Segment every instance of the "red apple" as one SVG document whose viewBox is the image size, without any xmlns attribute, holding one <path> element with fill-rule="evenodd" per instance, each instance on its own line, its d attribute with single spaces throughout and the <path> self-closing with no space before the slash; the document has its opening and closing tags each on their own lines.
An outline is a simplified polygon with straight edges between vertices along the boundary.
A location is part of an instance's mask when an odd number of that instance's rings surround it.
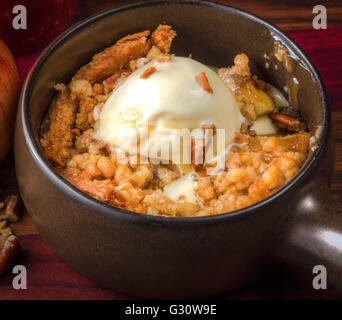
<svg viewBox="0 0 342 320">
<path fill-rule="evenodd" d="M 20 87 L 20 80 L 15 62 L 11 53 L 0 37 L 0 162 L 2 161 L 8 152 L 12 144 L 14 126 Z"/>
</svg>

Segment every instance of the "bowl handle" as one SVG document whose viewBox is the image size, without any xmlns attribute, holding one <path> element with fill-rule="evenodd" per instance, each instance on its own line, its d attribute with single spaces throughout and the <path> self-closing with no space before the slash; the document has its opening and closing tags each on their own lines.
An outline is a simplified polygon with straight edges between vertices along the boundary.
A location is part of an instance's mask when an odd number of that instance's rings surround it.
<svg viewBox="0 0 342 320">
<path fill-rule="evenodd" d="M 328 281 L 342 290 L 342 205 L 332 194 L 327 185 L 314 181 L 301 190 L 299 197 L 300 201 L 295 204 L 293 214 L 290 219 L 289 223 L 289 227 L 283 237 L 278 254 L 282 261 L 303 267 L 312 271 L 316 265 L 321 265 L 325 267 Z"/>
</svg>

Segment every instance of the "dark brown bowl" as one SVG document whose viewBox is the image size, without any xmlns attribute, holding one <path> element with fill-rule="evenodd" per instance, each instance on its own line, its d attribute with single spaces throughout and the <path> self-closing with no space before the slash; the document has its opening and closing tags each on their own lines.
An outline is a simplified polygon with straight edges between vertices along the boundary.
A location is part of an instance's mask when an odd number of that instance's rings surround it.
<svg viewBox="0 0 342 320">
<path fill-rule="evenodd" d="M 295 43 L 276 27 L 245 11 L 211 2 L 189 1 L 153 1 L 111 9 L 96 15 L 72 27 L 56 40 L 41 56 L 33 68 L 23 88 L 16 125 L 15 158 L 18 181 L 24 203 L 44 239 L 74 268 L 90 278 L 118 291 L 137 296 L 164 298 L 205 297 L 223 293 L 240 287 L 280 259 L 299 264 L 311 269 L 319 263 L 328 269 L 329 279 L 342 288 L 342 245 L 342 230 L 341 207 L 328 191 L 328 182 L 332 173 L 333 159 L 331 144 L 328 104 L 323 84 L 311 61 Z M 318 146 L 299 174 L 280 191 L 256 205 L 235 212 L 200 218 L 171 218 L 143 215 L 107 205 L 81 192 L 61 177 L 43 156 L 39 143 L 39 130 L 42 120 L 54 95 L 53 84 L 70 80 L 75 71 L 90 60 L 93 54 L 110 45 L 123 36 L 146 29 L 154 29 L 158 24 L 167 22 L 179 33 L 172 50 L 178 55 L 187 55 L 192 52 L 193 57 L 209 65 L 224 66 L 231 65 L 234 55 L 243 52 L 249 56 L 254 74 L 280 88 L 284 87 L 288 74 L 284 68 L 275 69 L 274 44 L 276 40 L 286 46 L 295 60 L 293 75 L 301 83 L 298 95 L 301 114 L 312 132 L 320 126 Z M 265 53 L 270 56 L 271 68 L 265 69 Z"/>
</svg>

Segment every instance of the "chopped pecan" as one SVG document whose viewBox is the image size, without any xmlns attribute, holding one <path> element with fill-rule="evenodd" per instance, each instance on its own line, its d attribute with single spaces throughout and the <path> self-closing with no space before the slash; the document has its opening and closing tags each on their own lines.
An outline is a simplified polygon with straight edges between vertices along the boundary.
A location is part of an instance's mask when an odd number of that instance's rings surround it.
<svg viewBox="0 0 342 320">
<path fill-rule="evenodd" d="M 153 67 L 150 67 L 144 71 L 140 77 L 142 79 L 146 79 L 155 72 L 158 70 L 156 68 L 152 66 Z"/>
<path fill-rule="evenodd" d="M 191 143 L 191 161 L 194 168 L 197 172 L 201 170 L 203 168 L 205 160 L 205 154 L 212 144 L 213 140 L 213 135 L 215 134 L 216 128 L 214 124 L 213 123 L 210 127 L 206 124 L 203 124 L 201 128 L 204 138 L 203 137 L 192 138 Z"/>
<path fill-rule="evenodd" d="M 20 214 L 20 201 L 17 195 L 9 195 L 5 201 L 4 207 L 1 209 L 0 214 L 0 221 L 4 220 L 8 220 L 12 222 L 15 222 L 19 220 Z"/>
<path fill-rule="evenodd" d="M 191 161 L 194 168 L 196 172 L 201 171 L 202 167 L 203 168 L 205 152 L 205 143 L 203 138 L 195 139 L 193 138 L 191 141 Z"/>
<path fill-rule="evenodd" d="M 202 88 L 202 89 L 211 94 L 213 94 L 213 91 L 210 85 L 206 75 L 205 72 L 202 72 L 197 75 L 196 76 L 195 78 L 197 82 Z"/>
<path fill-rule="evenodd" d="M 213 136 L 216 132 L 216 128 L 214 124 L 211 124 L 210 128 L 208 125 L 204 124 L 202 126 L 202 130 L 204 131 L 205 143 L 205 150 L 208 150 L 209 148 L 212 144 L 213 140 Z"/>
<path fill-rule="evenodd" d="M 277 126 L 281 129 L 287 129 L 288 131 L 295 132 L 305 131 L 306 126 L 305 125 L 305 124 L 297 119 L 285 114 L 281 113 L 272 113 L 268 115 L 270 119 L 272 119 Z"/>
<path fill-rule="evenodd" d="M 8 226 L 7 228 L 0 229 L 0 275 L 4 274 L 12 264 L 20 251 L 20 247 L 19 240 L 15 235 L 13 235 L 11 230 Z"/>
<path fill-rule="evenodd" d="M 121 73 L 116 73 L 104 80 L 103 83 L 104 92 L 107 94 L 116 88 L 116 87 L 119 82 L 120 81 L 128 77 L 131 73 L 129 72 L 123 72 Z"/>
</svg>

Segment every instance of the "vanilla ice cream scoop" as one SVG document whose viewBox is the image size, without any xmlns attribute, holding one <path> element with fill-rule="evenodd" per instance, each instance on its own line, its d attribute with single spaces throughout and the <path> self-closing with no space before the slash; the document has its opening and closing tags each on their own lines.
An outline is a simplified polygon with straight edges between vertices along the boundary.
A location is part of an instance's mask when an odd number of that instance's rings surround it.
<svg viewBox="0 0 342 320">
<path fill-rule="evenodd" d="M 135 71 L 114 90 L 104 105 L 95 126 L 95 138 L 103 141 L 115 148 L 121 148 L 144 127 L 148 126 L 150 134 L 153 130 L 176 129 L 186 128 L 190 130 L 200 128 L 204 124 L 213 124 L 218 129 L 225 129 L 225 141 L 228 146 L 234 139 L 236 131 L 240 130 L 242 118 L 237 102 L 231 92 L 218 75 L 211 69 L 205 65 L 192 59 L 184 57 L 172 57 L 171 61 L 158 62 L 158 58 L 154 60 Z M 207 88 L 197 79 L 199 75 L 203 77 L 203 72 L 209 84 Z"/>
</svg>

